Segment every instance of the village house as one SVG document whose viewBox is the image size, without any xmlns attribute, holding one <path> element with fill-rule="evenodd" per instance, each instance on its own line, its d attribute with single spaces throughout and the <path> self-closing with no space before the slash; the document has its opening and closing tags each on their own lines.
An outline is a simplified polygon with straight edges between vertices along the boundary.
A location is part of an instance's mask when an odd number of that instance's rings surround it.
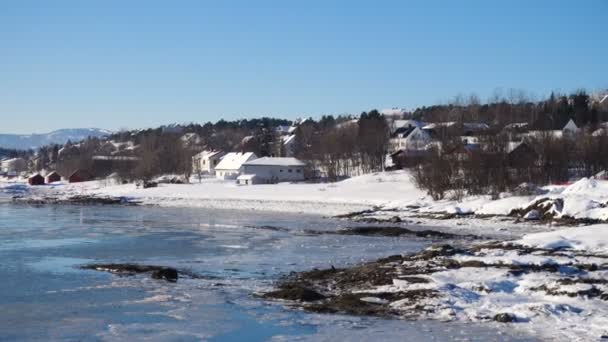
<svg viewBox="0 0 608 342">
<path fill-rule="evenodd" d="M 568 119 L 567 121 L 557 122 L 546 116 L 543 116 L 536 121 L 532 126 L 532 130 L 527 135 L 534 137 L 539 137 L 547 134 L 553 136 L 557 138 L 565 136 L 573 136 L 578 131 L 578 127 L 572 118 Z"/>
<path fill-rule="evenodd" d="M 53 183 L 61 181 L 61 176 L 55 171 L 52 172 L 46 175 L 46 183 L 50 184 Z"/>
<path fill-rule="evenodd" d="M 296 136 L 292 134 L 293 135 L 286 135 L 281 137 L 281 143 L 282 141 L 281 150 L 278 156 L 287 157 L 293 157 L 295 152 L 295 138 Z"/>
<path fill-rule="evenodd" d="M 413 127 L 409 126 L 397 129 L 390 140 L 390 145 L 391 151 L 395 152 L 401 150 L 406 150 L 413 151 L 424 150 L 426 146 L 431 140 L 429 133 L 423 130 L 419 127 Z"/>
<path fill-rule="evenodd" d="M 398 129 L 403 129 L 401 128 L 409 129 L 417 127 L 424 127 L 425 123 L 416 120 L 406 119 L 397 119 L 395 120 L 389 121 L 389 126 L 390 132 L 393 136 L 394 135 Z"/>
<path fill-rule="evenodd" d="M 139 157 L 133 156 L 104 155 L 96 155 L 92 157 L 91 171 L 91 175 L 97 178 L 104 178 L 114 172 L 118 172 L 125 175 L 132 173 L 140 159 Z"/>
<path fill-rule="evenodd" d="M 539 158 L 539 155 L 533 147 L 526 141 L 520 142 L 512 142 L 508 144 L 507 149 L 508 158 L 508 162 L 511 167 L 516 167 L 521 168 L 525 166 L 535 167 Z"/>
<path fill-rule="evenodd" d="M 45 179 L 38 173 L 29 177 L 28 178 L 28 184 L 32 186 L 44 185 L 45 183 Z"/>
<path fill-rule="evenodd" d="M 195 174 L 202 174 L 215 175 L 216 171 L 216 167 L 220 162 L 222 158 L 226 155 L 224 152 L 218 151 L 209 151 L 205 150 L 197 154 L 192 157 L 192 169 Z"/>
<path fill-rule="evenodd" d="M 290 181 L 301 181 L 305 179 L 304 173 L 305 163 L 295 158 L 285 157 L 276 158 L 274 157 L 264 157 L 243 163 L 241 174 L 237 179 L 237 183 L 245 185 L 260 184 L 260 183 L 267 184 Z"/>
<path fill-rule="evenodd" d="M 235 152 L 232 152 L 225 155 L 222 159 L 215 167 L 215 173 L 217 178 L 223 180 L 232 179 L 236 179 L 239 175 L 242 167 L 245 162 L 252 160 L 257 159 L 257 156 L 252 152 L 239 153 Z"/>
<path fill-rule="evenodd" d="M 0 162 L 0 167 L 4 173 L 14 176 L 18 175 L 18 174 L 27 170 L 27 161 L 23 158 L 13 158 L 11 159 L 4 160 Z"/>
<path fill-rule="evenodd" d="M 77 170 L 71 174 L 68 178 L 69 183 L 75 183 L 88 181 L 93 180 L 93 177 L 88 171 L 84 170 Z"/>
</svg>

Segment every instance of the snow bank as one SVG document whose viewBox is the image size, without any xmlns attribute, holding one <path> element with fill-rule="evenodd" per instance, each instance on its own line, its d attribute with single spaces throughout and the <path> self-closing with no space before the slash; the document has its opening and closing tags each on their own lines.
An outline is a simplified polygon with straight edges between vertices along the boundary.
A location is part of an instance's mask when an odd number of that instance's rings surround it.
<svg viewBox="0 0 608 342">
<path fill-rule="evenodd" d="M 517 242 L 524 245 L 533 247 L 554 249 L 555 248 L 567 248 L 589 252 L 608 254 L 608 225 L 604 224 L 566 229 L 550 232 L 539 233 L 527 235 Z"/>
</svg>

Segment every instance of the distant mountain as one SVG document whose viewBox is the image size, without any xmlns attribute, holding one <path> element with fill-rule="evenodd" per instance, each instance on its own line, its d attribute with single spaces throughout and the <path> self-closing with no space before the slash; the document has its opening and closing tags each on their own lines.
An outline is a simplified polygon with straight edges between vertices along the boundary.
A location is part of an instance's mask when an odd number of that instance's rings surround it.
<svg viewBox="0 0 608 342">
<path fill-rule="evenodd" d="M 17 149 L 35 149 L 42 146 L 50 144 L 64 144 L 69 140 L 73 142 L 78 142 L 89 137 L 102 137 L 111 134 L 111 132 L 106 130 L 93 128 L 79 128 L 75 129 L 62 129 L 44 134 L 31 134 L 27 135 L 13 134 L 0 134 L 0 148 Z"/>
</svg>

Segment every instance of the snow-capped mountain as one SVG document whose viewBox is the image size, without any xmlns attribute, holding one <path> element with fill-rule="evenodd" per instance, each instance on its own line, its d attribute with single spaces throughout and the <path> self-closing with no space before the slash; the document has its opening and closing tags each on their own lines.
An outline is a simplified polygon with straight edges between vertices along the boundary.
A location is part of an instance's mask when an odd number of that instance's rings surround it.
<svg viewBox="0 0 608 342">
<path fill-rule="evenodd" d="M 49 133 L 41 134 L 31 134 L 27 135 L 13 134 L 0 134 L 0 147 L 14 149 L 33 149 L 50 144 L 63 144 L 68 141 L 77 142 L 89 137 L 102 137 L 111 134 L 111 132 L 106 130 L 94 128 L 78 128 L 76 129 L 60 129 Z"/>
</svg>

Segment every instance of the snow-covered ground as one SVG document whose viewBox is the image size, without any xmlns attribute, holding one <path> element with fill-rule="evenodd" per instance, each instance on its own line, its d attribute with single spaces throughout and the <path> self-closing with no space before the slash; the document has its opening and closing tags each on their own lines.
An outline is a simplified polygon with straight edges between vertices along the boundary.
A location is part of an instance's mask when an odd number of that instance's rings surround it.
<svg viewBox="0 0 608 342">
<path fill-rule="evenodd" d="M 499 315 L 514 321 L 513 328 L 532 331 L 550 340 L 571 341 L 592 341 L 608 338 L 608 243 L 608 225 L 602 224 L 527 235 L 521 239 L 505 244 L 505 249 L 497 248 L 496 244 L 458 253 L 448 258 L 457 262 L 462 266 L 429 273 L 409 274 L 401 279 L 393 279 L 393 284 L 355 290 L 355 292 L 369 294 L 404 293 L 415 290 L 435 290 L 441 295 L 429 297 L 414 303 L 407 299 L 385 304 L 407 315 L 415 307 L 423 307 L 429 312 L 427 318 L 462 321 L 485 321 L 495 319 Z M 411 282 L 406 279 L 423 278 L 427 282 Z M 420 265 L 428 265 L 426 261 L 419 260 Z M 381 300 L 373 296 L 365 300 Z M 403 264 L 411 266 L 411 260 Z"/>
<path fill-rule="evenodd" d="M 335 215 L 377 207 L 375 211 L 364 217 L 386 219 L 397 216 L 407 222 L 461 229 L 481 235 L 502 232 L 514 239 L 510 244 L 538 249 L 524 252 L 520 249 L 498 248 L 477 249 L 474 253 L 454 254 L 453 259 L 459 262 L 478 261 L 495 265 L 526 265 L 531 266 L 556 265 L 557 271 L 540 271 L 513 273 L 509 267 L 464 267 L 420 275 L 428 278 L 430 282 L 413 284 L 397 279 L 391 285 L 366 291 L 403 291 L 419 288 L 438 289 L 443 295 L 426 303 L 437 308 L 435 318 L 448 318 L 463 321 L 485 320 L 497 314 L 509 314 L 517 319 L 517 328 L 529 323 L 525 329 L 532 329 L 550 339 L 567 340 L 595 340 L 608 333 L 608 285 L 604 281 L 608 276 L 608 224 L 599 224 L 582 227 L 567 228 L 525 221 L 516 224 L 514 217 L 504 217 L 514 209 L 525 208 L 540 202 L 556 218 L 608 220 L 608 181 L 582 179 L 570 185 L 546 186 L 539 190 L 540 195 L 526 196 L 503 194 L 499 200 L 491 200 L 489 196 L 466 197 L 460 201 L 448 200 L 434 201 L 414 185 L 407 171 L 395 171 L 361 176 L 335 183 L 239 186 L 231 182 L 209 179 L 189 184 L 161 184 L 156 188 L 141 189 L 132 184 L 117 185 L 109 181 L 97 181 L 73 184 L 62 183 L 33 187 L 21 181 L 0 181 L 0 197 L 21 196 L 27 198 L 68 198 L 74 196 L 124 197 L 149 205 L 293 212 L 302 212 L 324 215 Z M 573 271 L 571 265 L 597 265 L 596 269 Z M 457 214 L 455 218 L 448 220 L 432 217 L 439 214 Z M 396 308 L 405 303 L 389 303 Z"/>
<path fill-rule="evenodd" d="M 361 176 L 334 183 L 310 183 L 239 186 L 232 181 L 225 181 L 209 178 L 187 184 L 161 184 L 156 188 L 137 188 L 134 184 L 116 185 L 110 181 L 96 181 L 72 184 L 59 183 L 53 185 L 30 187 L 23 183 L 0 181 L 0 194 L 11 195 L 20 194 L 27 197 L 66 197 L 78 195 L 124 197 L 149 205 L 259 210 L 314 213 L 324 215 L 334 215 L 376 207 L 382 208 L 375 216 L 422 216 L 433 213 L 491 215 L 508 215 L 513 209 L 524 208 L 541 199 L 546 199 L 549 210 L 555 218 L 567 217 L 579 219 L 608 220 L 608 181 L 583 179 L 570 185 L 548 186 L 538 189 L 543 195 L 527 196 L 516 196 L 506 193 L 497 200 L 493 200 L 488 196 L 469 196 L 459 201 L 449 200 L 434 201 L 414 185 L 408 171 L 394 171 Z M 563 205 L 555 205 L 554 200 L 563 200 Z"/>
</svg>

